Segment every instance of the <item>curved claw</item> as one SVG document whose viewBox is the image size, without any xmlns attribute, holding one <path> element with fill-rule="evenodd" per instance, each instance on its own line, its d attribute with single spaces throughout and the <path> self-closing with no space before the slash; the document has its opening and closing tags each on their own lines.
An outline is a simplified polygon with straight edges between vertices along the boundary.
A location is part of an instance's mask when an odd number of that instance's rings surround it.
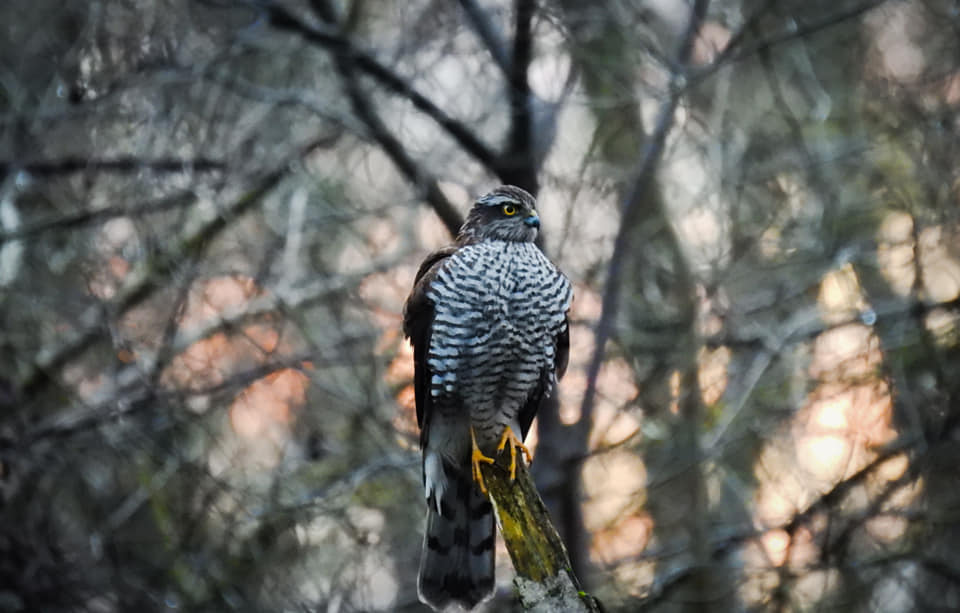
<svg viewBox="0 0 960 613">
<path fill-rule="evenodd" d="M 508 425 L 504 430 L 497 448 L 498 453 L 502 451 L 509 441 L 510 445 L 510 452 L 511 456 L 510 469 L 510 479 L 514 481 L 516 474 L 516 457 L 518 447 L 526 457 L 528 464 L 532 462 L 532 457 L 530 451 L 523 443 L 513 432 Z"/>
</svg>

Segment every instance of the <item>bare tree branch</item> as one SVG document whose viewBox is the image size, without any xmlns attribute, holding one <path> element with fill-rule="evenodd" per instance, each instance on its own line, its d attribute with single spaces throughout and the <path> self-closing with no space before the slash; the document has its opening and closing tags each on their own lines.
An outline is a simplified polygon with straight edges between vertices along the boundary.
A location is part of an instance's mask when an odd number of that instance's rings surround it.
<svg viewBox="0 0 960 613">
<path fill-rule="evenodd" d="M 213 239 L 222 232 L 239 216 L 262 202 L 263 197 L 278 185 L 293 169 L 292 161 L 298 161 L 315 149 L 319 144 L 311 143 L 300 151 L 295 157 L 264 175 L 255 186 L 195 230 L 174 242 L 173 247 L 151 258 L 131 273 L 115 299 L 100 309 L 101 313 L 108 312 L 114 315 L 121 315 L 148 299 L 160 288 L 160 280 L 169 277 L 186 258 L 191 259 L 200 256 Z M 19 387 L 24 398 L 28 398 L 39 390 L 53 375 L 99 340 L 104 340 L 103 327 L 99 317 L 95 315 L 93 323 L 82 322 L 80 329 L 73 332 L 66 341 L 58 346 L 41 351 L 28 374 L 21 380 Z M 323 144 L 326 139 L 321 139 L 318 143 Z"/>
<path fill-rule="evenodd" d="M 177 193 L 146 204 L 131 206 L 125 204 L 59 215 L 49 219 L 32 223 L 9 230 L 0 231 L 0 244 L 9 241 L 28 238 L 52 231 L 68 230 L 102 222 L 109 219 L 126 216 L 137 217 L 163 212 L 182 207 L 188 206 L 196 200 L 195 192 L 190 190 Z"/>
<path fill-rule="evenodd" d="M 463 221 L 461 214 L 449 201 L 440 189 L 436 181 L 412 158 L 398 138 L 393 135 L 377 114 L 368 96 L 362 89 L 353 69 L 356 65 L 357 57 L 350 53 L 338 53 L 334 58 L 336 67 L 354 112 L 367 128 L 369 137 L 378 143 L 408 181 L 416 188 L 423 191 L 424 197 L 444 224 L 451 236 L 456 236 Z M 335 13 L 325 0 L 316 0 L 312 3 L 314 8 L 323 19 L 334 19 Z"/>
<path fill-rule="evenodd" d="M 582 591 L 573 570 L 565 547 L 534 484 L 522 459 L 518 460 L 515 480 L 511 478 L 505 454 L 496 459 L 496 465 L 482 464 L 481 468 L 504 540 L 517 574 L 516 584 L 524 610 L 543 611 L 564 611 L 599 612 L 600 608 L 594 598 Z"/>
<path fill-rule="evenodd" d="M 727 64 L 741 61 L 785 43 L 806 38 L 823 30 L 859 17 L 887 2 L 887 0 L 870 0 L 841 10 L 835 13 L 801 24 L 748 45 L 745 41 L 747 35 L 753 31 L 760 19 L 777 3 L 773 0 L 769 0 L 762 5 L 750 16 L 739 30 L 733 35 L 728 43 L 709 65 L 690 72 L 688 79 L 691 84 L 699 83 Z"/>
<path fill-rule="evenodd" d="M 693 44 L 709 4 L 708 0 L 697 0 L 692 8 L 686 31 L 681 39 L 673 64 L 677 68 L 672 76 L 667 99 L 661 104 L 653 132 L 645 142 L 639 165 L 628 196 L 622 208 L 619 230 L 615 240 L 613 253 L 609 262 L 602 300 L 601 314 L 595 330 L 595 343 L 594 352 L 587 370 L 587 385 L 581 407 L 581 420 L 585 425 L 590 423 L 595 399 L 597 378 L 604 359 L 606 342 L 610 338 L 620 297 L 623 262 L 632 245 L 632 231 L 636 226 L 636 221 L 647 209 L 641 197 L 646 191 L 655 174 L 667 135 L 673 125 L 675 111 L 686 85 L 686 75 Z"/>
<path fill-rule="evenodd" d="M 460 4 L 468 18 L 470 24 L 489 52 L 494 61 L 507 78 L 511 73 L 512 69 L 506 41 L 501 33 L 494 24 L 488 12 L 475 0 L 459 0 Z"/>
<path fill-rule="evenodd" d="M 190 158 L 141 158 L 133 156 L 126 156 L 109 159 L 69 157 L 54 160 L 36 160 L 20 162 L 0 160 L 0 174 L 18 171 L 25 171 L 33 175 L 46 176 L 69 174 L 80 172 L 102 172 L 127 173 L 145 171 L 161 173 L 178 173 L 223 171 L 228 167 L 225 162 L 204 157 Z"/>
<path fill-rule="evenodd" d="M 453 118 L 401 77 L 368 53 L 356 47 L 349 38 L 341 34 L 309 25 L 282 6 L 270 2 L 265 8 L 268 13 L 270 24 L 277 29 L 295 33 L 307 40 L 325 48 L 340 61 L 344 60 L 375 80 L 389 91 L 405 98 L 411 102 L 413 106 L 430 117 L 452 137 L 464 150 L 487 168 L 496 170 L 500 167 L 496 153 L 484 143 L 463 123 Z"/>
</svg>

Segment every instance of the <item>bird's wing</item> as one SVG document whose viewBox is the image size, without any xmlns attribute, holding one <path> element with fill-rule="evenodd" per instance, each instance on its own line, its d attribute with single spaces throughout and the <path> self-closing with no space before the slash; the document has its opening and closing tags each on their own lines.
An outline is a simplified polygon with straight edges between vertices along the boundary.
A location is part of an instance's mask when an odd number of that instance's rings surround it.
<svg viewBox="0 0 960 613">
<path fill-rule="evenodd" d="M 565 373 L 569 359 L 569 322 L 566 318 L 562 329 L 555 338 L 556 348 L 555 359 L 553 369 L 545 369 L 541 374 L 540 380 L 518 413 L 518 421 L 521 428 L 521 438 L 525 438 L 534 418 L 548 396 L 556 392 L 556 383 Z"/>
<path fill-rule="evenodd" d="M 414 379 L 416 411 L 418 424 L 421 429 L 421 445 L 425 442 L 425 438 L 430 416 L 430 383 L 431 377 L 429 372 L 428 355 L 434 317 L 434 305 L 427 295 L 431 283 L 446 259 L 456 252 L 457 246 L 450 246 L 432 253 L 423 261 L 416 275 L 413 288 L 406 302 L 404 309 L 403 329 L 406 336 L 410 338 L 414 351 L 415 374 Z"/>
<path fill-rule="evenodd" d="M 569 318 L 566 317 L 561 331 L 556 338 L 555 370 L 556 380 L 559 381 L 564 375 L 568 365 L 569 357 Z"/>
</svg>

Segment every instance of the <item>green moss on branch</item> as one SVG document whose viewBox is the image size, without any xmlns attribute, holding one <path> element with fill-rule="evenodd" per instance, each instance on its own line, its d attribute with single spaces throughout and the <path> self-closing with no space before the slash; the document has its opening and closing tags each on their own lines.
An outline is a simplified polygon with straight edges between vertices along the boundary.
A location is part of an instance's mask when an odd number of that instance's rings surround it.
<svg viewBox="0 0 960 613">
<path fill-rule="evenodd" d="M 521 602 L 526 610 L 542 611 L 555 610 L 593 612 L 601 611 L 596 600 L 581 590 L 577 578 L 573 575 L 567 551 L 554 526 L 526 467 L 519 458 L 515 480 L 511 481 L 507 465 L 509 454 L 501 454 L 494 465 L 482 464 L 481 471 L 495 510 L 496 518 L 518 577 L 515 583 L 520 595 Z"/>
</svg>

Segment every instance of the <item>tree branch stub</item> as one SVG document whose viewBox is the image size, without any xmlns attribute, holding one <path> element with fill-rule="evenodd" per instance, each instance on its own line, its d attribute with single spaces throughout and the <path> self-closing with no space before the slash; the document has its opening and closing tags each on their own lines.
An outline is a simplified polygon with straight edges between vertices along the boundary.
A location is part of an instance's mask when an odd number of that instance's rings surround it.
<svg viewBox="0 0 960 613">
<path fill-rule="evenodd" d="M 498 525 L 517 574 L 515 584 L 524 610 L 537 611 L 579 611 L 592 613 L 601 611 L 595 599 L 581 590 L 578 580 L 573 574 L 567 551 L 531 478 L 527 468 L 519 458 L 515 480 L 510 480 L 507 454 L 500 454 L 493 465 L 481 464 L 481 471 L 495 512 Z"/>
</svg>

